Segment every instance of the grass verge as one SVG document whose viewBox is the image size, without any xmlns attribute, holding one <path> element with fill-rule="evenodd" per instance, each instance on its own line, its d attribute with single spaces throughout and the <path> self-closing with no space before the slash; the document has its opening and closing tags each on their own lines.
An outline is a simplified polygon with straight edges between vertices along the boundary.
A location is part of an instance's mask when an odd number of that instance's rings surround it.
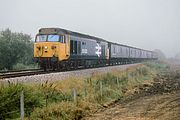
<svg viewBox="0 0 180 120">
<path fill-rule="evenodd" d="M 168 68 L 166 64 L 158 62 L 148 62 L 142 65 L 135 66 L 122 71 L 115 70 L 109 73 L 105 74 L 98 75 L 93 75 L 90 77 L 85 79 L 79 78 L 70 78 L 66 80 L 58 82 L 52 83 L 46 82 L 42 84 L 38 85 L 15 84 L 3 85 L 0 86 L 0 119 L 10 118 L 19 118 L 19 98 L 20 98 L 19 94 L 23 89 L 25 98 L 25 113 L 26 119 L 39 119 L 48 120 L 61 119 L 65 120 L 74 119 L 79 119 L 92 113 L 112 102 L 123 98 L 132 93 L 136 87 L 146 83 L 151 83 L 155 75 L 160 71 L 164 71 Z M 17 111 L 14 114 L 13 111 Z"/>
</svg>

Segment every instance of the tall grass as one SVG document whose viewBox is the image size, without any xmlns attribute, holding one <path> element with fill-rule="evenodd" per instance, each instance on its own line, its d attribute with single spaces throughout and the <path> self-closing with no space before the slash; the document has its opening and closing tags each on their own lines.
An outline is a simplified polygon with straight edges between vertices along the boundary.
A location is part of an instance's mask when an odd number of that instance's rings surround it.
<svg viewBox="0 0 180 120">
<path fill-rule="evenodd" d="M 56 101 L 56 103 L 50 103 L 48 106 L 41 109 L 35 109 L 35 110 L 30 117 L 30 119 L 42 118 L 47 120 L 52 119 L 78 119 L 85 116 L 86 115 L 95 111 L 99 108 L 103 107 L 105 104 L 113 101 L 119 99 L 123 98 L 127 91 L 132 90 L 139 85 L 143 84 L 144 81 L 152 81 L 153 77 L 156 73 L 153 71 L 151 71 L 149 67 L 142 65 L 138 65 L 140 66 L 133 67 L 127 70 L 123 71 L 113 71 L 113 72 L 102 75 L 98 75 L 85 79 L 74 79 L 74 78 L 59 82 L 55 83 L 56 85 L 56 90 L 65 93 L 71 94 L 71 99 L 61 102 L 63 101 Z M 73 103 L 72 89 L 76 89 L 77 93 L 77 103 Z M 70 105 L 72 107 L 66 107 Z"/>
<path fill-rule="evenodd" d="M 47 120 L 62 119 L 66 120 L 73 119 L 79 119 L 89 114 L 94 112 L 108 103 L 112 102 L 112 101 L 124 98 L 127 94 L 131 94 L 136 87 L 142 85 L 142 84 L 151 82 L 158 71 L 165 70 L 167 67 L 161 63 L 145 63 L 145 65 L 139 65 L 128 69 L 123 71 L 114 70 L 110 73 L 98 75 L 93 75 L 90 77 L 85 79 L 81 78 L 69 78 L 66 80 L 54 83 L 49 83 L 48 81 L 42 84 L 36 85 L 13 84 L 3 85 L 0 86 L 0 119 L 11 118 L 19 118 L 19 97 L 20 99 L 19 93 L 24 89 L 25 103 L 25 111 L 26 119 L 40 119 Z M 74 97 L 73 93 L 74 89 L 76 92 L 76 102 L 74 101 Z M 17 111 L 14 113 L 12 112 Z"/>
</svg>

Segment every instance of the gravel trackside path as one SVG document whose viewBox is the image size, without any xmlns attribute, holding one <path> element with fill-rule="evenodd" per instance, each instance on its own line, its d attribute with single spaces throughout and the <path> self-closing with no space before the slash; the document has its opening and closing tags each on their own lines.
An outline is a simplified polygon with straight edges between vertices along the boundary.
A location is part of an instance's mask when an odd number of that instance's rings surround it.
<svg viewBox="0 0 180 120">
<path fill-rule="evenodd" d="M 122 65 L 112 66 L 97 68 L 86 69 L 80 70 L 71 71 L 63 72 L 59 72 L 46 74 L 36 75 L 28 76 L 24 76 L 20 77 L 12 78 L 1 79 L 0 82 L 1 84 L 1 82 L 5 83 L 9 81 L 13 83 L 18 83 L 16 82 L 23 83 L 32 83 L 36 82 L 39 83 L 47 81 L 57 81 L 66 79 L 72 77 L 70 78 L 75 77 L 89 77 L 93 75 L 91 74 L 96 74 L 96 73 L 100 74 L 107 73 L 113 70 L 126 70 L 127 68 L 136 66 L 140 65 L 139 62 L 138 64 L 134 64 Z"/>
</svg>

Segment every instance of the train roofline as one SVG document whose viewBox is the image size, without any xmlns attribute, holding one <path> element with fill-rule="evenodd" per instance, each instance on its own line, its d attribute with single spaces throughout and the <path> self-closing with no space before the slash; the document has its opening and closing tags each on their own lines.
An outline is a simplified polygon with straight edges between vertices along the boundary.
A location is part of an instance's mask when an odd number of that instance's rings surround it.
<svg viewBox="0 0 180 120">
<path fill-rule="evenodd" d="M 126 47 L 137 49 L 149 52 L 155 52 L 153 51 L 147 50 L 135 47 L 126 45 L 113 42 L 109 41 L 106 40 L 98 37 L 92 36 L 87 34 L 83 34 L 78 32 L 75 32 L 65 29 L 53 27 L 49 27 L 51 28 L 40 28 L 39 31 L 40 34 L 41 30 L 46 29 L 55 29 L 57 33 L 59 32 L 63 32 L 63 33 L 72 35 L 77 36 L 84 37 L 85 38 L 94 39 L 98 41 L 101 41 L 114 44 L 119 45 Z"/>
</svg>

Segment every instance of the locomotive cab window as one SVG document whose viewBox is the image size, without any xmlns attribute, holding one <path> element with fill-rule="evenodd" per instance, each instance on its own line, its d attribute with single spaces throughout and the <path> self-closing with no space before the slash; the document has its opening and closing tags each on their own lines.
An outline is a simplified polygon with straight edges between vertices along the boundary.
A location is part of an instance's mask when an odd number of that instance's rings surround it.
<svg viewBox="0 0 180 120">
<path fill-rule="evenodd" d="M 36 38 L 35 42 L 58 42 L 65 43 L 65 37 L 62 35 L 37 35 Z"/>
<path fill-rule="evenodd" d="M 60 42 L 58 41 L 62 39 L 62 36 L 58 35 L 48 35 L 48 42 Z"/>
<path fill-rule="evenodd" d="M 37 35 L 36 38 L 35 42 L 46 42 L 47 38 L 47 35 Z"/>
</svg>

